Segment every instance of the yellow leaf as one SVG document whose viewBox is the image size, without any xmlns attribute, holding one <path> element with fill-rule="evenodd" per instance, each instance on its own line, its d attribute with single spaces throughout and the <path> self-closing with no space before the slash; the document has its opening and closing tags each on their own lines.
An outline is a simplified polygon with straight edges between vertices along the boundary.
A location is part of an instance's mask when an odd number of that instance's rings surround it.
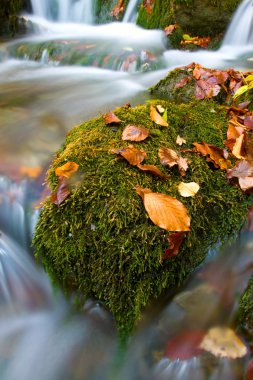
<svg viewBox="0 0 253 380">
<path fill-rule="evenodd" d="M 233 359 L 239 358 L 245 356 L 247 352 L 247 348 L 244 344 L 231 328 L 224 327 L 212 327 L 208 332 L 203 339 L 199 347 L 202 349 L 211 353 L 217 357 L 224 357 L 228 358 Z"/>
<path fill-rule="evenodd" d="M 152 192 L 148 189 L 143 189 L 139 187 L 136 190 L 138 194 L 142 197 L 145 208 L 150 218 L 154 224 L 168 231 L 190 231 L 190 218 L 187 211 L 186 207 L 179 201 L 177 199 L 165 194 Z"/>
<path fill-rule="evenodd" d="M 181 145 L 186 143 L 186 140 L 182 138 L 178 135 L 176 140 L 176 144 L 177 144 L 181 146 Z"/>
<path fill-rule="evenodd" d="M 181 182 L 178 186 L 178 190 L 181 196 L 186 197 L 191 197 L 195 196 L 197 192 L 198 192 L 200 187 L 199 186 L 196 182 L 191 182 L 187 183 Z"/>
<path fill-rule="evenodd" d="M 152 104 L 150 107 L 150 116 L 152 121 L 159 125 L 163 126 L 168 127 L 168 124 L 163 118 L 157 111 L 156 109 Z"/>
<path fill-rule="evenodd" d="M 77 163 L 69 161 L 65 164 L 55 169 L 55 174 L 58 176 L 67 177 L 65 178 L 70 178 L 72 174 L 73 174 L 78 170 L 79 166 Z"/>
</svg>

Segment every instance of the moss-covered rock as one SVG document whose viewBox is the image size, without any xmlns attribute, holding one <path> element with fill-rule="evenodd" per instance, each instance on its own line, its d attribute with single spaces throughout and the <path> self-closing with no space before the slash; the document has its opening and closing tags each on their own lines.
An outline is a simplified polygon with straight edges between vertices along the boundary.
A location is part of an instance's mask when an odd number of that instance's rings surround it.
<svg viewBox="0 0 253 380">
<path fill-rule="evenodd" d="M 149 29 L 156 28 L 164 28 L 170 24 L 177 23 L 184 31 L 186 33 L 197 36 L 216 36 L 225 31 L 233 13 L 241 0 L 171 0 L 155 0 L 154 3 L 152 12 L 150 13 L 143 3 L 140 7 L 137 22 L 139 25 Z"/>
<path fill-rule="evenodd" d="M 239 321 L 243 327 L 246 333 L 250 335 L 252 341 L 253 333 L 253 276 L 249 282 L 248 286 L 245 291 L 240 300 L 239 309 L 238 313 Z"/>
<path fill-rule="evenodd" d="M 18 14 L 21 10 L 24 5 L 24 0 L 1 0 L 0 13 L 0 35 L 12 35 L 17 31 L 18 27 Z"/>
<path fill-rule="evenodd" d="M 119 108 L 115 112 L 122 121 L 121 126 L 106 126 L 103 116 L 86 122 L 75 128 L 68 134 L 64 145 L 59 151 L 48 173 L 48 180 L 53 191 L 57 188 L 58 178 L 55 174 L 55 169 L 68 161 L 73 161 L 79 164 L 79 178 L 72 185 L 71 195 L 58 207 L 48 199 L 40 215 L 34 239 L 37 258 L 41 258 L 45 267 L 55 281 L 59 282 L 67 290 L 77 290 L 85 296 L 103 300 L 114 314 L 121 333 L 129 333 L 139 318 L 143 307 L 149 303 L 151 299 L 160 295 L 163 290 L 180 285 L 186 277 L 205 257 L 208 247 L 229 237 L 243 225 L 249 200 L 238 188 L 228 185 L 225 173 L 212 167 L 199 155 L 188 153 L 182 154 L 191 160 L 190 167 L 183 179 L 186 182 L 194 181 L 200 184 L 200 190 L 194 198 L 184 198 L 177 192 L 177 185 L 183 180 L 177 169 L 166 170 L 170 176 L 167 180 L 159 179 L 128 164 L 124 159 L 118 161 L 110 149 L 129 145 L 121 139 L 123 127 L 130 123 L 143 125 L 150 130 L 150 137 L 143 142 L 134 144 L 147 152 L 147 163 L 157 165 L 162 171 L 166 171 L 160 164 L 157 156 L 158 148 L 163 146 L 179 150 L 175 143 L 178 133 L 187 140 L 186 148 L 191 148 L 194 141 L 203 141 L 221 146 L 225 137 L 227 126 L 225 110 L 212 101 L 196 102 L 178 105 L 165 101 L 157 102 L 168 110 L 169 128 L 160 127 L 150 120 L 150 105 L 142 105 L 135 108 Z M 168 233 L 153 224 L 148 217 L 141 200 L 133 188 L 138 184 L 154 191 L 177 197 L 187 208 L 191 218 L 191 230 L 185 238 L 178 256 L 162 263 L 161 258 L 168 245 L 167 239 Z"/>
</svg>

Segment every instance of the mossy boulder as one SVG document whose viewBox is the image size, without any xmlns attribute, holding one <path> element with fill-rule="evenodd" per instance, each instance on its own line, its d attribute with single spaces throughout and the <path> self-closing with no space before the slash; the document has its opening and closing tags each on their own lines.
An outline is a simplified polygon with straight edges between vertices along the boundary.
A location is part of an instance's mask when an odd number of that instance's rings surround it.
<svg viewBox="0 0 253 380">
<path fill-rule="evenodd" d="M 1 0 L 0 13 L 0 35 L 9 36 L 15 34 L 15 33 L 18 29 L 18 15 L 20 11 L 21 11 L 25 4 L 25 0 Z"/>
<path fill-rule="evenodd" d="M 34 238 L 37 259 L 41 259 L 46 269 L 55 281 L 61 284 L 66 291 L 76 290 L 85 297 L 94 297 L 105 302 L 114 315 L 121 334 L 129 334 L 139 319 L 143 308 L 167 289 L 172 289 L 182 284 L 188 274 L 194 270 L 205 258 L 208 248 L 234 235 L 244 223 L 250 199 L 238 188 L 229 185 L 224 171 L 216 169 L 200 155 L 187 152 L 181 154 L 191 161 L 186 176 L 182 177 L 176 168 L 166 169 L 159 163 L 158 152 L 159 147 L 167 147 L 179 151 L 179 147 L 176 143 L 177 134 L 186 139 L 185 149 L 190 150 L 194 141 L 203 141 L 222 147 L 227 128 L 226 111 L 212 101 L 194 101 L 188 104 L 177 104 L 162 100 L 152 102 L 167 109 L 169 127 L 161 127 L 150 120 L 150 105 L 146 104 L 131 108 L 122 107 L 115 110 L 115 114 L 122 120 L 121 126 L 106 126 L 103 116 L 88 121 L 76 127 L 67 135 L 65 143 L 58 152 L 48 172 L 48 181 L 53 191 L 57 188 L 59 179 L 54 170 L 68 161 L 75 161 L 79 166 L 77 178 L 71 178 L 71 195 L 59 205 L 53 204 L 51 198 L 46 201 L 39 219 Z M 160 260 L 168 246 L 168 232 L 153 224 L 147 215 L 141 199 L 134 189 L 136 185 L 175 197 L 185 205 L 191 218 L 191 231 L 187 233 L 177 256 L 165 261 Z M 129 143 L 122 141 L 122 130 L 128 124 L 143 125 L 150 131 L 150 135 L 145 141 L 134 143 L 136 147 L 144 149 L 147 154 L 146 163 L 155 165 L 168 175 L 168 179 L 160 179 L 129 164 L 126 160 L 118 158 L 110 151 L 115 148 L 126 147 Z M 200 190 L 195 197 L 184 198 L 178 193 L 177 186 L 181 181 L 188 182 L 194 181 L 200 185 Z"/>
<path fill-rule="evenodd" d="M 253 333 L 253 277 L 252 277 L 248 284 L 248 286 L 245 291 L 240 300 L 238 315 L 238 317 L 239 321 L 246 333 L 250 336 L 252 341 Z"/>
<path fill-rule="evenodd" d="M 147 7 L 144 6 L 144 2 L 140 5 L 137 22 L 140 26 L 151 29 L 154 28 L 164 28 L 170 24 L 175 23 L 179 24 L 184 31 L 184 32 L 194 36 L 216 36 L 225 31 L 233 13 L 241 0 L 170 0 L 155 0 L 152 12 L 151 13 L 147 11 Z"/>
</svg>

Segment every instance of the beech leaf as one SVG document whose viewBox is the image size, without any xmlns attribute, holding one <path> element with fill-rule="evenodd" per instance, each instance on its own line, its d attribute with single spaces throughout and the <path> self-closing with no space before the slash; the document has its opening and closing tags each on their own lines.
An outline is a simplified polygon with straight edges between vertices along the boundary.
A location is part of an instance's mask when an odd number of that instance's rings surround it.
<svg viewBox="0 0 253 380">
<path fill-rule="evenodd" d="M 124 140 L 133 141 L 142 141 L 146 139 L 149 135 L 149 131 L 146 128 L 132 125 L 127 125 L 123 131 L 122 135 L 122 139 Z"/>
<path fill-rule="evenodd" d="M 244 191 L 246 191 L 253 188 L 253 177 L 242 177 L 238 180 L 240 188 Z"/>
<path fill-rule="evenodd" d="M 170 244 L 170 245 L 165 251 L 162 257 L 162 260 L 165 260 L 169 258 L 173 257 L 177 255 L 179 251 L 179 249 L 183 241 L 184 237 L 184 232 L 177 232 L 170 234 L 167 238 Z"/>
<path fill-rule="evenodd" d="M 152 121 L 159 125 L 166 127 L 168 127 L 168 124 L 163 118 L 157 111 L 155 107 L 152 104 L 150 107 L 150 117 Z"/>
<path fill-rule="evenodd" d="M 104 115 L 105 124 L 107 125 L 116 123 L 117 124 L 121 123 L 122 121 L 112 112 L 110 111 Z"/>
<path fill-rule="evenodd" d="M 178 186 L 178 190 L 181 196 L 186 197 L 192 197 L 196 195 L 199 190 L 200 187 L 199 186 L 196 182 L 191 182 L 187 183 L 181 182 Z"/>
<path fill-rule="evenodd" d="M 179 201 L 171 196 L 160 193 L 149 192 L 145 192 L 145 188 L 144 190 L 139 187 L 137 193 L 142 196 L 144 205 L 147 212 L 150 218 L 154 224 L 168 231 L 190 231 L 190 218 L 187 211 L 186 207 Z"/>
<path fill-rule="evenodd" d="M 160 159 L 161 164 L 165 166 L 167 165 L 171 167 L 172 167 L 175 165 L 177 165 L 179 158 L 176 151 L 173 150 L 168 148 L 159 148 L 158 155 Z"/>
<path fill-rule="evenodd" d="M 253 161 L 243 160 L 241 160 L 236 162 L 235 166 L 227 171 L 227 178 L 231 179 L 233 177 L 243 178 L 248 177 L 253 175 Z"/>
<path fill-rule="evenodd" d="M 70 161 L 65 164 L 55 169 L 55 174 L 60 177 L 60 176 L 62 177 L 69 178 L 78 170 L 79 166 L 77 163 Z"/>
<path fill-rule="evenodd" d="M 140 149 L 135 148 L 133 145 L 130 145 L 126 148 L 114 149 L 113 148 L 112 153 L 120 155 L 126 159 L 131 165 L 136 166 L 140 164 L 145 159 L 147 155 L 145 151 Z"/>
<path fill-rule="evenodd" d="M 60 177 L 58 186 L 55 192 L 52 193 L 51 198 L 53 204 L 59 205 L 68 197 L 70 193 L 67 182 L 66 178 L 62 177 Z"/>
<path fill-rule="evenodd" d="M 154 165 L 142 165 L 140 164 L 136 166 L 143 171 L 147 171 L 154 175 L 164 179 L 170 178 L 158 168 Z"/>
<path fill-rule="evenodd" d="M 236 140 L 232 150 L 232 154 L 237 158 L 239 159 L 243 159 L 245 158 L 244 145 L 244 139 L 245 135 L 243 134 L 241 134 Z"/>
<path fill-rule="evenodd" d="M 176 140 L 176 144 L 180 145 L 181 147 L 181 145 L 186 143 L 186 140 L 178 135 Z"/>
<path fill-rule="evenodd" d="M 204 350 L 211 353 L 217 357 L 223 357 L 233 359 L 244 357 L 247 353 L 247 348 L 241 340 L 235 333 L 233 330 L 227 327 L 217 327 L 209 328 L 209 330 L 203 339 L 199 347 Z"/>
</svg>

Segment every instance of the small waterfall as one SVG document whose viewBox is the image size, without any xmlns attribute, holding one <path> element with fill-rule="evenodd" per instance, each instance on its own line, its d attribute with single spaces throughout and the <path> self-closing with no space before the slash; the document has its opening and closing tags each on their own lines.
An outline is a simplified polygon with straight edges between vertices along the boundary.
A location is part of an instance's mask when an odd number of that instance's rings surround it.
<svg viewBox="0 0 253 380">
<path fill-rule="evenodd" d="M 89 24 L 93 24 L 93 10 L 94 2 L 91 0 L 36 0 L 31 0 L 33 12 L 36 16 L 46 19 L 61 22 L 72 22 Z"/>
<path fill-rule="evenodd" d="M 244 0 L 238 8 L 235 13 L 229 26 L 224 38 L 222 45 L 223 47 L 228 45 L 239 46 L 243 46 L 253 44 L 253 0 Z"/>
<path fill-rule="evenodd" d="M 137 11 L 137 7 L 139 3 L 139 0 L 130 0 L 126 10 L 123 18 L 123 22 L 134 22 L 136 21 Z"/>
</svg>

